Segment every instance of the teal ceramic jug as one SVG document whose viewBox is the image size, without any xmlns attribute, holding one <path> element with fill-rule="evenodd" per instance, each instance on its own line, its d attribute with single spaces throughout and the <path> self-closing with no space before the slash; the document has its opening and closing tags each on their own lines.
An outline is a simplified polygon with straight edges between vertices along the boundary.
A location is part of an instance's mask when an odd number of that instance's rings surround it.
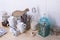
<svg viewBox="0 0 60 40">
<path fill-rule="evenodd" d="M 40 18 L 38 23 L 40 24 L 38 31 L 38 34 L 44 37 L 48 36 L 50 32 L 50 23 L 48 18 L 46 17 L 42 17 Z"/>
</svg>

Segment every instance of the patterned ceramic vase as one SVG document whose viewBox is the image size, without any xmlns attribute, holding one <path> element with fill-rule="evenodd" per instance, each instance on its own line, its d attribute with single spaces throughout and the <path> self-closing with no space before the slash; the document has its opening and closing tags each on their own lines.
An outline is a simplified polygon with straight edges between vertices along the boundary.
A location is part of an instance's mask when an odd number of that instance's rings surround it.
<svg viewBox="0 0 60 40">
<path fill-rule="evenodd" d="M 38 33 L 40 35 L 44 37 L 48 36 L 50 32 L 50 23 L 48 18 L 44 17 L 40 18 L 39 22 L 40 26 L 38 30 L 39 30 Z"/>
</svg>

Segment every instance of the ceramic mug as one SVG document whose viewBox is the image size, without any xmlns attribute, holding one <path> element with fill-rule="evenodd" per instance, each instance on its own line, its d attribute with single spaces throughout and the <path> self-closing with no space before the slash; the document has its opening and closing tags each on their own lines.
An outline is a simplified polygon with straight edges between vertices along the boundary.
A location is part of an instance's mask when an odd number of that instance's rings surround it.
<svg viewBox="0 0 60 40">
<path fill-rule="evenodd" d="M 17 24 L 17 29 L 20 30 L 20 34 L 21 33 L 25 32 L 26 26 L 27 25 L 22 22 L 21 22 Z"/>
<path fill-rule="evenodd" d="M 16 28 L 9 27 L 10 31 L 14 36 L 18 36 L 20 34 L 19 30 L 14 29 Z"/>
</svg>

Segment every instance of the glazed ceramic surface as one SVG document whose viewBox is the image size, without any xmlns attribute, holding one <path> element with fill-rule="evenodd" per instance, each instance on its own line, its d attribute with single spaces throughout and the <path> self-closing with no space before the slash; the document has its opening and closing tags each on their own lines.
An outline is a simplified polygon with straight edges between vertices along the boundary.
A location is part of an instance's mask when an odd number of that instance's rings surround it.
<svg viewBox="0 0 60 40">
<path fill-rule="evenodd" d="M 21 22 L 17 24 L 17 29 L 21 30 L 20 31 L 20 33 L 23 33 L 24 32 L 26 28 L 26 24 L 25 24 L 22 22 Z"/>
<path fill-rule="evenodd" d="M 16 21 L 14 17 L 12 16 L 11 15 L 8 19 L 9 25 L 10 26 L 14 28 L 16 25 Z"/>
</svg>

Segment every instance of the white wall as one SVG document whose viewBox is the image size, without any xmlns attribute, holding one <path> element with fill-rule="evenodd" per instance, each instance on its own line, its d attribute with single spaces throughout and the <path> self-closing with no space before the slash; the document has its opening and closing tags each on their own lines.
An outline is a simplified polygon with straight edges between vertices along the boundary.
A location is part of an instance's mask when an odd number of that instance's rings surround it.
<svg viewBox="0 0 60 40">
<path fill-rule="evenodd" d="M 60 14 L 60 0 L 0 0 L 0 17 L 1 15 L 1 11 L 6 11 L 10 14 L 11 13 L 15 10 L 24 10 L 26 8 L 30 8 L 30 9 L 35 6 L 39 6 L 40 8 L 40 13 L 43 12 L 43 13 L 47 13 L 51 15 L 52 19 L 55 19 L 57 25 L 60 26 L 59 24 L 60 24 L 59 20 L 60 22 L 60 18 L 58 17 L 60 17 L 59 12 Z"/>
<path fill-rule="evenodd" d="M 47 13 L 49 13 L 53 19 L 55 20 L 57 25 L 60 26 L 60 0 L 47 0 Z M 55 18 L 56 19 L 54 19 L 54 18 Z"/>
</svg>

